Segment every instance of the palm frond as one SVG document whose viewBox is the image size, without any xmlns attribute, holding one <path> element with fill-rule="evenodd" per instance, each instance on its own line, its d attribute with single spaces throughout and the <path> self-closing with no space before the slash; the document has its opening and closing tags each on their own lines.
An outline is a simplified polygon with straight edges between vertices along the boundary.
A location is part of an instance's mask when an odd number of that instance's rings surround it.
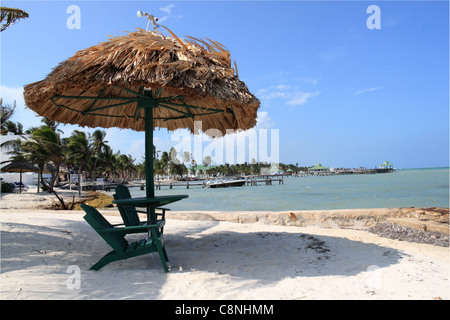
<svg viewBox="0 0 450 320">
<path fill-rule="evenodd" d="M 4 31 L 19 20 L 21 19 L 28 18 L 29 14 L 23 10 L 14 8 L 0 7 L 0 32 Z"/>
</svg>

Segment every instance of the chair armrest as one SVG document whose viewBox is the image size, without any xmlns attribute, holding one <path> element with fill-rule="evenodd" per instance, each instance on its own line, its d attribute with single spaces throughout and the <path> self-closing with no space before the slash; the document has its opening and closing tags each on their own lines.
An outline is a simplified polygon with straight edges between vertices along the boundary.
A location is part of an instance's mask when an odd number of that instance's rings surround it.
<svg viewBox="0 0 450 320">
<path fill-rule="evenodd" d="M 172 210 L 169 208 L 159 207 L 155 208 L 163 211 L 163 212 Z"/>
<path fill-rule="evenodd" d="M 119 232 L 135 230 L 139 230 L 146 229 L 148 230 L 153 229 L 157 229 L 159 228 L 159 224 L 151 224 L 149 225 L 131 226 L 127 227 L 113 228 L 107 228 L 99 230 L 97 231 L 100 232 Z"/>
<path fill-rule="evenodd" d="M 170 211 L 170 209 L 169 208 L 168 208 L 159 207 L 155 209 L 158 209 L 162 211 L 162 213 L 157 213 L 156 212 L 157 216 L 161 216 L 163 221 L 164 219 L 165 221 L 165 213 L 166 211 Z"/>
</svg>

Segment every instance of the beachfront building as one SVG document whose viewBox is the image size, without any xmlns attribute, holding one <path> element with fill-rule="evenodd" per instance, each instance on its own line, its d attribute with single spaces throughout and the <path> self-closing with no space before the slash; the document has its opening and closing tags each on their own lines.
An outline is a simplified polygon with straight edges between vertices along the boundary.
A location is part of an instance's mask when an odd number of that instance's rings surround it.
<svg viewBox="0 0 450 320">
<path fill-rule="evenodd" d="M 391 163 L 388 162 L 390 161 L 384 161 L 380 166 L 381 169 L 393 169 L 393 164 Z"/>
<path fill-rule="evenodd" d="M 270 169 L 268 170 L 268 174 L 271 175 L 280 175 L 284 174 L 284 171 L 281 169 L 282 168 L 277 165 L 279 164 L 274 164 L 276 165 L 272 165 Z"/>
<path fill-rule="evenodd" d="M 208 169 L 212 169 L 216 167 L 215 165 L 203 166 L 205 165 L 198 165 L 194 168 L 195 174 L 196 175 L 202 175 L 200 174 L 206 175 Z"/>
<path fill-rule="evenodd" d="M 312 174 L 328 172 L 330 171 L 330 169 L 329 167 L 321 166 L 323 165 L 319 163 L 314 166 L 309 168 L 308 169 L 308 173 L 312 173 Z"/>
</svg>

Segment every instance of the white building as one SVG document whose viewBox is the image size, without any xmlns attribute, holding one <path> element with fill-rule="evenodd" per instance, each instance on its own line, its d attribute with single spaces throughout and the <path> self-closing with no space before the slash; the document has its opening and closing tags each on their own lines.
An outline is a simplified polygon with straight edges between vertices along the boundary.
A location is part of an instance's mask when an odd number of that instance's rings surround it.
<svg viewBox="0 0 450 320">
<path fill-rule="evenodd" d="M 0 135 L 0 169 L 1 168 L 9 164 L 8 160 L 12 157 L 6 152 L 10 151 L 1 146 L 5 142 L 18 139 L 25 139 L 28 137 L 26 136 L 15 135 L 9 131 L 7 135 Z M 26 185 L 32 185 L 36 186 L 38 179 L 38 174 L 30 172 L 22 172 L 22 183 Z M 20 173 L 0 173 L 0 178 L 2 178 L 2 181 L 12 183 L 20 181 Z"/>
</svg>

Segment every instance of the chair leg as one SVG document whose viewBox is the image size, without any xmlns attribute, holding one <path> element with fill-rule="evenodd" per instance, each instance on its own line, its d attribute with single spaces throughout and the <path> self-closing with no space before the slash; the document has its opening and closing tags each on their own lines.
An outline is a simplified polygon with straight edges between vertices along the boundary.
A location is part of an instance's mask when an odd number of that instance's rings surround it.
<svg viewBox="0 0 450 320">
<path fill-rule="evenodd" d="M 101 269 L 103 267 L 112 262 L 124 259 L 124 258 L 118 255 L 115 251 L 112 251 L 110 252 L 99 260 L 99 261 L 90 268 L 90 270 L 94 270 L 97 271 Z"/>
<path fill-rule="evenodd" d="M 161 247 L 161 246 L 157 244 L 158 251 L 161 262 L 166 273 L 169 272 L 169 269 L 166 262 L 168 262 L 168 259 L 167 254 L 164 247 Z"/>
<path fill-rule="evenodd" d="M 161 262 L 166 273 L 169 271 L 168 267 L 166 262 L 170 261 L 168 259 L 167 253 L 164 246 L 162 244 L 160 238 L 163 235 L 159 235 L 157 234 L 158 232 L 154 229 L 151 230 L 151 231 L 153 239 L 154 239 L 157 250 L 158 251 Z"/>
</svg>

